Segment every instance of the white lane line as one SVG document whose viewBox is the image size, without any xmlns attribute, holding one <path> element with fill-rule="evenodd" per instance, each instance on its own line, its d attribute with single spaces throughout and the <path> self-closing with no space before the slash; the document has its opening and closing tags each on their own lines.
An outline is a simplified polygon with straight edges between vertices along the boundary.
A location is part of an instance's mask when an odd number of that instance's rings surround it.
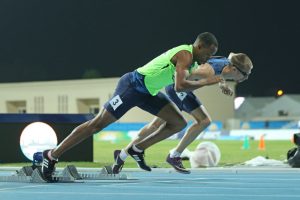
<svg viewBox="0 0 300 200">
<path fill-rule="evenodd" d="M 208 177 L 194 178 L 196 177 L 190 178 L 185 178 L 187 177 L 182 178 L 180 177 L 176 178 L 164 177 L 136 177 L 140 180 L 150 180 L 157 181 L 165 179 L 164 178 L 169 179 L 165 181 L 175 181 L 179 180 L 184 181 L 190 181 L 190 180 L 194 181 L 199 180 L 199 181 L 212 180 L 250 180 L 259 180 L 278 181 L 286 181 L 284 180 L 291 181 L 299 181 L 300 179 L 300 178 L 296 177 L 285 178 L 287 177 L 282 178 L 278 177 L 279 178 L 269 177 L 259 176 L 255 177 L 254 178 L 253 175 L 250 177 L 244 177 L 242 176 L 238 177 L 234 177 L 230 176 L 226 177 L 222 176 Z"/>
<path fill-rule="evenodd" d="M 285 190 L 283 191 L 292 190 L 297 190 L 298 188 L 297 186 L 293 187 L 294 188 L 288 187 L 238 187 L 232 188 L 234 187 L 224 187 L 210 186 L 212 187 L 206 186 L 190 186 L 192 187 L 186 186 L 163 186 L 164 190 L 165 188 L 170 189 L 214 189 L 219 190 L 217 189 L 226 190 L 254 190 L 252 189 L 259 190 Z M 162 188 L 160 184 L 160 186 L 138 186 L 138 187 L 134 185 L 121 185 L 123 186 L 117 185 L 102 185 L 104 186 L 100 186 L 101 187 L 109 188 L 109 187 L 128 188 L 140 189 L 141 188 L 156 189 L 160 189 Z M 92 188 L 99 188 L 99 186 L 94 186 L 89 187 Z"/>
<path fill-rule="evenodd" d="M 43 187 L 47 185 L 36 185 L 34 186 L 22 186 L 16 187 L 4 188 L 0 188 L 0 192 L 10 190 L 16 190 L 24 188 L 30 188 Z"/>
<path fill-rule="evenodd" d="M 23 191 L 19 192 L 17 191 L 14 193 L 23 194 L 46 194 L 51 195 L 49 194 L 62 195 L 85 195 L 83 196 L 90 195 L 97 195 L 104 196 L 102 195 L 116 196 L 125 195 L 130 196 L 134 195 L 135 196 L 141 196 L 145 197 L 145 195 L 150 196 L 172 196 L 176 197 L 181 196 L 186 196 L 193 197 L 191 196 L 199 197 L 200 194 L 202 198 L 204 196 L 217 197 L 265 197 L 279 197 L 286 198 L 291 197 L 300 198 L 300 194 L 249 194 L 219 194 L 212 194 L 200 193 L 202 194 L 197 193 L 193 194 L 187 193 L 152 193 L 154 192 L 148 193 L 122 193 L 110 192 L 112 193 L 104 192 L 46 192 L 48 191 L 36 192 Z"/>
</svg>

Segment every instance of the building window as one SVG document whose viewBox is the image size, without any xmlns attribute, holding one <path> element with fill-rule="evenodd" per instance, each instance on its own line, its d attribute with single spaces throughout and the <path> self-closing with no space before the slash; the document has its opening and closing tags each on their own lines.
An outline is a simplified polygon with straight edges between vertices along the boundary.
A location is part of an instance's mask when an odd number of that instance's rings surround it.
<svg viewBox="0 0 300 200">
<path fill-rule="evenodd" d="M 34 112 L 37 113 L 44 113 L 44 97 L 40 96 L 36 96 L 38 97 L 34 97 Z"/>
<path fill-rule="evenodd" d="M 66 95 L 59 95 L 58 98 L 58 113 L 68 113 L 68 96 Z"/>
<path fill-rule="evenodd" d="M 98 105 L 91 105 L 89 108 L 89 113 L 94 114 L 95 114 L 95 115 L 99 113 L 100 110 Z"/>
<path fill-rule="evenodd" d="M 26 102 L 25 100 L 21 101 L 7 101 L 6 104 L 7 113 L 27 113 Z"/>
<path fill-rule="evenodd" d="M 77 99 L 77 103 L 78 113 L 89 113 L 96 114 L 98 113 L 100 109 L 99 110 L 100 106 L 100 100 L 97 98 L 87 98 L 83 99 Z"/>
</svg>

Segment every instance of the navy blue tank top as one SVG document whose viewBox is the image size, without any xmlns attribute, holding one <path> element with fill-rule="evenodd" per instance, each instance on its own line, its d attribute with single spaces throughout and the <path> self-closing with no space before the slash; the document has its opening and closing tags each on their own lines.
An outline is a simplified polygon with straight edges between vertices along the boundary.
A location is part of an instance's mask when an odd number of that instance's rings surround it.
<svg viewBox="0 0 300 200">
<path fill-rule="evenodd" d="M 230 64 L 229 58 L 228 60 L 226 57 L 213 57 L 211 58 L 206 62 L 209 63 L 211 65 L 215 72 L 215 75 L 219 75 L 221 74 L 224 67 Z"/>
</svg>

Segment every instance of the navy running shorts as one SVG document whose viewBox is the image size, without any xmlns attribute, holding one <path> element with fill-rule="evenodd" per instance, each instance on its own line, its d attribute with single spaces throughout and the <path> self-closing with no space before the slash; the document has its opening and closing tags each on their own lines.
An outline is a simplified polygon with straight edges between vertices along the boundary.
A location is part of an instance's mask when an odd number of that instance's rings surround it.
<svg viewBox="0 0 300 200">
<path fill-rule="evenodd" d="M 109 101 L 105 103 L 104 108 L 108 111 L 117 119 L 121 118 L 127 111 L 136 106 L 156 116 L 160 110 L 166 105 L 171 102 L 166 95 L 160 92 L 157 95 L 153 96 L 149 93 L 144 84 L 143 80 L 144 76 L 135 71 L 124 74 L 119 80 L 113 96 Z"/>
<path fill-rule="evenodd" d="M 176 105 L 180 110 L 189 113 L 198 107 L 199 107 L 202 105 L 198 98 L 195 96 L 193 92 L 176 92 L 174 88 L 174 84 L 172 84 L 165 87 L 165 90 L 168 96 Z"/>
</svg>

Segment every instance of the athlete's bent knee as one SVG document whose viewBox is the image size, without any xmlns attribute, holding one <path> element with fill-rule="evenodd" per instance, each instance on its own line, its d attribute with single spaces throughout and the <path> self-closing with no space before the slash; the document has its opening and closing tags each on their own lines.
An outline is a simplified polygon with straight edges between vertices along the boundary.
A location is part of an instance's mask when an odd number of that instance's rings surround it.
<svg viewBox="0 0 300 200">
<path fill-rule="evenodd" d="M 207 117 L 203 119 L 199 122 L 198 123 L 201 127 L 205 127 L 205 128 L 209 126 L 210 125 L 212 121 Z"/>
</svg>

